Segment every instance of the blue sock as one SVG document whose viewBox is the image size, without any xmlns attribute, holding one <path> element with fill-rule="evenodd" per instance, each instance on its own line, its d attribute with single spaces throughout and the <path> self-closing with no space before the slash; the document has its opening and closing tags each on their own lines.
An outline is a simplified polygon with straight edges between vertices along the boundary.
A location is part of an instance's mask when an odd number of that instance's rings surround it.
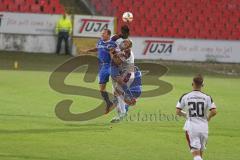
<svg viewBox="0 0 240 160">
<path fill-rule="evenodd" d="M 130 111 L 129 110 L 129 105 L 126 104 L 125 107 L 126 112 Z"/>
</svg>

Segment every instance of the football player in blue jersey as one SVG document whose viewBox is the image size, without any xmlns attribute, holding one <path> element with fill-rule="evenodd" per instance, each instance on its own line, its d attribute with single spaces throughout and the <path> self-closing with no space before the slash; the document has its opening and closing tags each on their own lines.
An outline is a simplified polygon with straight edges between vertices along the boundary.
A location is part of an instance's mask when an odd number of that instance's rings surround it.
<svg viewBox="0 0 240 160">
<path fill-rule="evenodd" d="M 116 48 L 117 46 L 115 42 L 115 41 L 110 39 L 111 35 L 111 30 L 107 29 L 103 29 L 101 37 L 97 43 L 96 47 L 89 49 L 83 52 L 97 52 L 99 63 L 99 86 L 100 92 L 107 105 L 106 112 L 107 114 L 110 110 L 110 109 L 113 105 L 114 104 L 110 101 L 109 96 L 106 90 L 106 85 L 109 80 L 110 72 L 110 68 L 111 58 L 110 53 L 109 53 L 111 48 Z"/>
</svg>

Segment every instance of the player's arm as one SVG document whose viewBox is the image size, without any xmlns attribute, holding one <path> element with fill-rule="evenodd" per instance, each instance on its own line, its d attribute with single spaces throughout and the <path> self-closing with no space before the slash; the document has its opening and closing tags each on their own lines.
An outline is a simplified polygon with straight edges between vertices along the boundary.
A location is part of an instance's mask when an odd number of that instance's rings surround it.
<svg viewBox="0 0 240 160">
<path fill-rule="evenodd" d="M 116 41 L 123 36 L 120 34 L 116 34 L 112 36 L 111 39 L 112 41 Z"/>
<path fill-rule="evenodd" d="M 186 118 L 187 115 L 186 112 L 185 112 L 181 109 L 180 108 L 176 108 L 176 115 L 181 116 Z"/>
<path fill-rule="evenodd" d="M 207 118 L 209 122 L 217 113 L 217 112 L 216 108 L 212 108 L 214 109 L 211 109 L 208 115 L 208 118 Z"/>
<path fill-rule="evenodd" d="M 85 50 L 86 53 L 93 52 L 97 52 L 97 48 L 96 47 L 89 49 Z"/>
<path fill-rule="evenodd" d="M 185 95 L 186 94 L 182 95 L 177 103 L 176 108 L 176 115 L 181 116 L 186 118 L 187 116 L 186 112 L 183 111 L 183 110 L 185 106 L 185 100 L 184 102 L 185 96 L 184 98 Z"/>
<path fill-rule="evenodd" d="M 113 59 L 115 54 L 116 53 L 115 48 L 111 48 L 110 47 L 109 52 L 111 59 Z"/>
<path fill-rule="evenodd" d="M 81 50 L 79 51 L 85 54 L 91 53 L 90 54 L 94 53 L 94 55 L 97 55 L 97 48 L 95 48 L 97 47 L 85 50 Z"/>
<path fill-rule="evenodd" d="M 116 41 L 120 38 L 126 39 L 126 37 L 127 39 L 130 33 L 130 31 L 127 25 L 123 25 L 121 28 L 121 33 L 120 34 L 116 34 L 110 38 L 112 39 L 110 40 Z"/>
<path fill-rule="evenodd" d="M 214 103 L 212 98 L 209 96 L 208 99 L 208 105 L 210 112 L 208 114 L 207 120 L 210 121 L 217 113 L 216 107 L 215 103 Z"/>
</svg>

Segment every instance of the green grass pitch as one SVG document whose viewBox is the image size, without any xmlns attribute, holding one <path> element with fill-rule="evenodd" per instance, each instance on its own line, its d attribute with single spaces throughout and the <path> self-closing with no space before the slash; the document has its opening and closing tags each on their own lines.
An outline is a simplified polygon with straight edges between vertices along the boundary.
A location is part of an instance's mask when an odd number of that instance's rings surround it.
<svg viewBox="0 0 240 160">
<path fill-rule="evenodd" d="M 32 54 L 22 54 L 0 53 L 0 160 L 113 160 L 188 160 L 192 158 L 189 152 L 182 128 L 185 120 L 181 118 L 173 119 L 164 119 L 153 121 L 144 119 L 129 121 L 126 120 L 118 124 L 110 124 L 109 122 L 114 115 L 114 112 L 96 119 L 85 122 L 64 122 L 55 117 L 54 108 L 57 102 L 67 98 L 75 100 L 70 111 L 77 113 L 86 111 L 100 103 L 100 101 L 92 98 L 77 96 L 65 95 L 56 92 L 49 87 L 48 80 L 51 73 L 57 66 L 70 57 L 63 56 Z M 173 90 L 169 93 L 158 97 L 146 98 L 140 98 L 136 107 L 130 108 L 129 116 L 140 113 L 147 115 L 159 113 L 171 116 L 175 114 L 175 106 L 177 101 L 182 94 L 191 90 L 191 84 L 192 76 L 199 72 L 204 73 L 205 77 L 205 86 L 204 91 L 212 96 L 218 108 L 218 115 L 210 122 L 210 131 L 208 144 L 204 159 L 209 160 L 235 160 L 239 159 L 240 147 L 240 122 L 239 118 L 240 108 L 239 104 L 240 90 L 240 77 L 216 74 L 198 66 L 194 67 L 183 65 L 179 66 L 172 63 L 168 65 L 169 72 L 160 79 L 173 84 Z M 74 85 L 80 85 L 91 86 L 82 81 L 83 73 L 72 73 L 66 81 Z M 18 62 L 20 68 L 13 70 L 14 61 Z M 91 87 L 97 88 L 97 81 Z M 150 88 L 150 86 L 143 86 L 145 90 Z M 107 88 L 111 90 L 110 83 Z"/>
</svg>

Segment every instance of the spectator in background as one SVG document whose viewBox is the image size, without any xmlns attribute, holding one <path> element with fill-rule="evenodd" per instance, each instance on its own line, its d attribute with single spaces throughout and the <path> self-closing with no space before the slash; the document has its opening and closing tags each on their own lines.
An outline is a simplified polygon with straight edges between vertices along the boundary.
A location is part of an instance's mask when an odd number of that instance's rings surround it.
<svg viewBox="0 0 240 160">
<path fill-rule="evenodd" d="M 69 39 L 72 32 L 72 23 L 70 19 L 68 18 L 66 13 L 64 13 L 62 17 L 59 20 L 56 25 L 56 33 L 58 36 L 57 48 L 56 53 L 58 54 L 60 53 L 62 41 L 64 40 L 65 44 L 65 54 L 70 54 L 69 49 Z"/>
</svg>

